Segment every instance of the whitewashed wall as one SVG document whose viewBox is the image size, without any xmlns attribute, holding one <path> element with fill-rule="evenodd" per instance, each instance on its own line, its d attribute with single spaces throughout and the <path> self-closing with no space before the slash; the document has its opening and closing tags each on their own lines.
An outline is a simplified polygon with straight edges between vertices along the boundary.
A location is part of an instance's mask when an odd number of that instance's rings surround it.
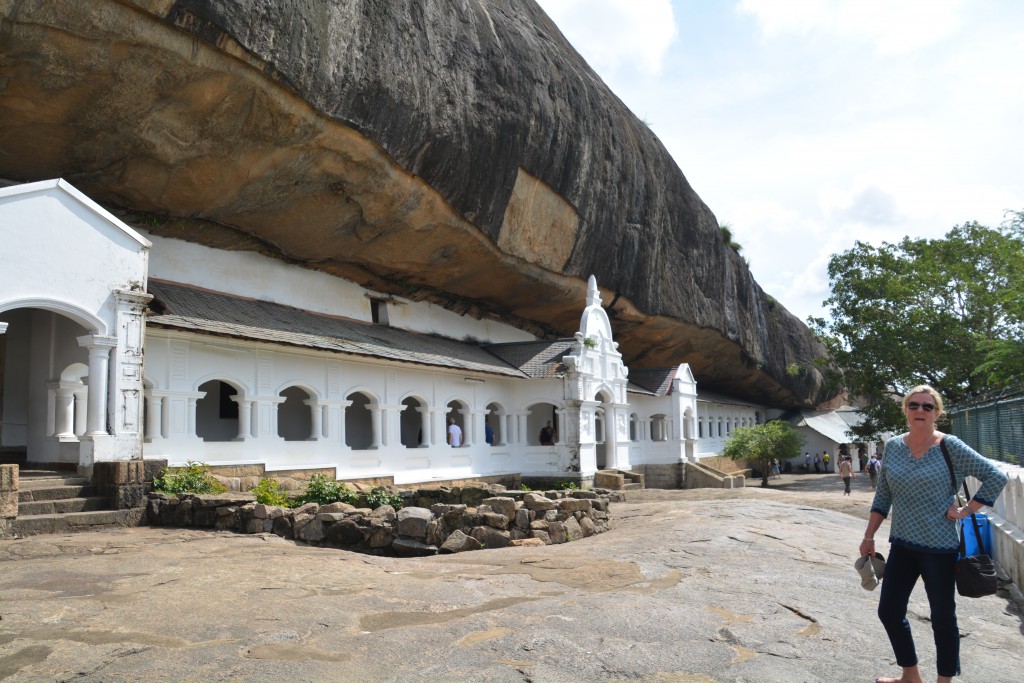
<svg viewBox="0 0 1024 683">
<path fill-rule="evenodd" d="M 764 408 L 759 406 L 725 403 L 702 400 L 698 400 L 698 457 L 709 457 L 720 455 L 733 430 L 738 427 L 748 427 L 763 423 L 765 412 Z"/>
<path fill-rule="evenodd" d="M 113 460 L 137 457 L 142 442 L 137 417 L 141 410 L 142 308 L 148 298 L 144 291 L 150 242 L 63 180 L 51 180 L 0 189 L 0 332 L 10 339 L 5 365 L 13 370 L 4 382 L 3 445 L 26 446 L 30 461 L 76 463 L 87 473 L 96 459 Z M 83 367 L 68 371 L 69 365 L 78 363 Z"/>
<path fill-rule="evenodd" d="M 182 283 L 216 291 L 269 301 L 315 312 L 371 322 L 370 298 L 386 298 L 390 326 L 457 339 L 469 337 L 483 342 L 496 343 L 534 340 L 533 336 L 515 327 L 493 320 L 481 320 L 457 314 L 436 305 L 380 295 L 351 282 L 323 273 L 298 267 L 252 252 L 219 250 L 183 241 L 146 234 L 153 244 L 149 273 L 152 278 Z"/>
</svg>

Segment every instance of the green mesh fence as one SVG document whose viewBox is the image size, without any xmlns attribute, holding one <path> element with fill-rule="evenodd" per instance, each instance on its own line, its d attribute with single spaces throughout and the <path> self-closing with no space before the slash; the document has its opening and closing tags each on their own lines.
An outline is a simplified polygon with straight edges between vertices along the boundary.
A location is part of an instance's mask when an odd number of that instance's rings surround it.
<svg viewBox="0 0 1024 683">
<path fill-rule="evenodd" d="M 1015 395 L 953 408 L 949 411 L 952 424 L 952 432 L 982 454 L 990 458 L 1018 465 L 1024 465 L 1024 392 Z"/>
</svg>

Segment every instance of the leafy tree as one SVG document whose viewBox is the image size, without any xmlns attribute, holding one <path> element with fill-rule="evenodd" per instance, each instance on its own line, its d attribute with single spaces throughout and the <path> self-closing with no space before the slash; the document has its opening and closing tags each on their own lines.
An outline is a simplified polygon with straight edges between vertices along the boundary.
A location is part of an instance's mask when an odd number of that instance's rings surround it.
<svg viewBox="0 0 1024 683">
<path fill-rule="evenodd" d="M 763 424 L 750 427 L 742 427 L 735 429 L 723 449 L 723 455 L 735 460 L 745 460 L 749 463 L 757 463 L 762 473 L 762 487 L 767 487 L 771 461 L 776 458 L 782 461 L 799 455 L 804 440 L 800 433 L 786 422 L 775 420 Z"/>
<path fill-rule="evenodd" d="M 1014 212 L 998 229 L 971 222 L 955 227 L 939 240 L 905 238 L 897 244 L 883 243 L 878 247 L 858 241 L 852 249 L 832 257 L 828 268 L 832 294 L 826 301 L 832 320 L 811 319 L 811 324 L 827 346 L 842 375 L 838 380 L 854 396 L 867 400 L 866 421 L 853 430 L 861 437 L 872 438 L 885 431 L 898 431 L 905 424 L 897 400 L 912 386 L 925 382 L 935 387 L 950 404 L 1000 391 L 1008 385 L 1024 381 L 1024 212 Z"/>
</svg>

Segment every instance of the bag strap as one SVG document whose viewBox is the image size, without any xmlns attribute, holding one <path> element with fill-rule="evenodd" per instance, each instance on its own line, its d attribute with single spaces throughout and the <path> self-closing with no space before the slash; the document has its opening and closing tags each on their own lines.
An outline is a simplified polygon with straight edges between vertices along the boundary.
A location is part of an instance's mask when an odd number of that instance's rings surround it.
<svg viewBox="0 0 1024 683">
<path fill-rule="evenodd" d="M 940 442 L 940 446 L 950 474 L 954 495 L 957 494 L 956 482 L 953 465 L 946 445 L 944 436 Z M 974 512 L 970 516 L 978 548 L 982 551 L 984 547 L 982 543 L 981 533 Z M 959 549 L 961 557 L 966 557 L 965 543 L 962 532 L 959 539 Z M 963 483 L 965 498 L 968 502 L 972 499 L 965 479 Z M 980 555 L 985 553 L 979 552 Z"/>
</svg>

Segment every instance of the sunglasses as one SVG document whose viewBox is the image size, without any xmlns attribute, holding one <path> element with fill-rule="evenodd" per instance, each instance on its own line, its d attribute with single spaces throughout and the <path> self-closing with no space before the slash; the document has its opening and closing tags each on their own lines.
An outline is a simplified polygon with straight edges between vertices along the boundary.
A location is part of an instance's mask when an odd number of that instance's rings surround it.
<svg viewBox="0 0 1024 683">
<path fill-rule="evenodd" d="M 912 411 L 922 409 L 926 412 L 930 412 L 934 411 L 936 407 L 935 404 L 929 403 L 920 403 L 913 401 L 907 403 L 908 410 Z"/>
</svg>

